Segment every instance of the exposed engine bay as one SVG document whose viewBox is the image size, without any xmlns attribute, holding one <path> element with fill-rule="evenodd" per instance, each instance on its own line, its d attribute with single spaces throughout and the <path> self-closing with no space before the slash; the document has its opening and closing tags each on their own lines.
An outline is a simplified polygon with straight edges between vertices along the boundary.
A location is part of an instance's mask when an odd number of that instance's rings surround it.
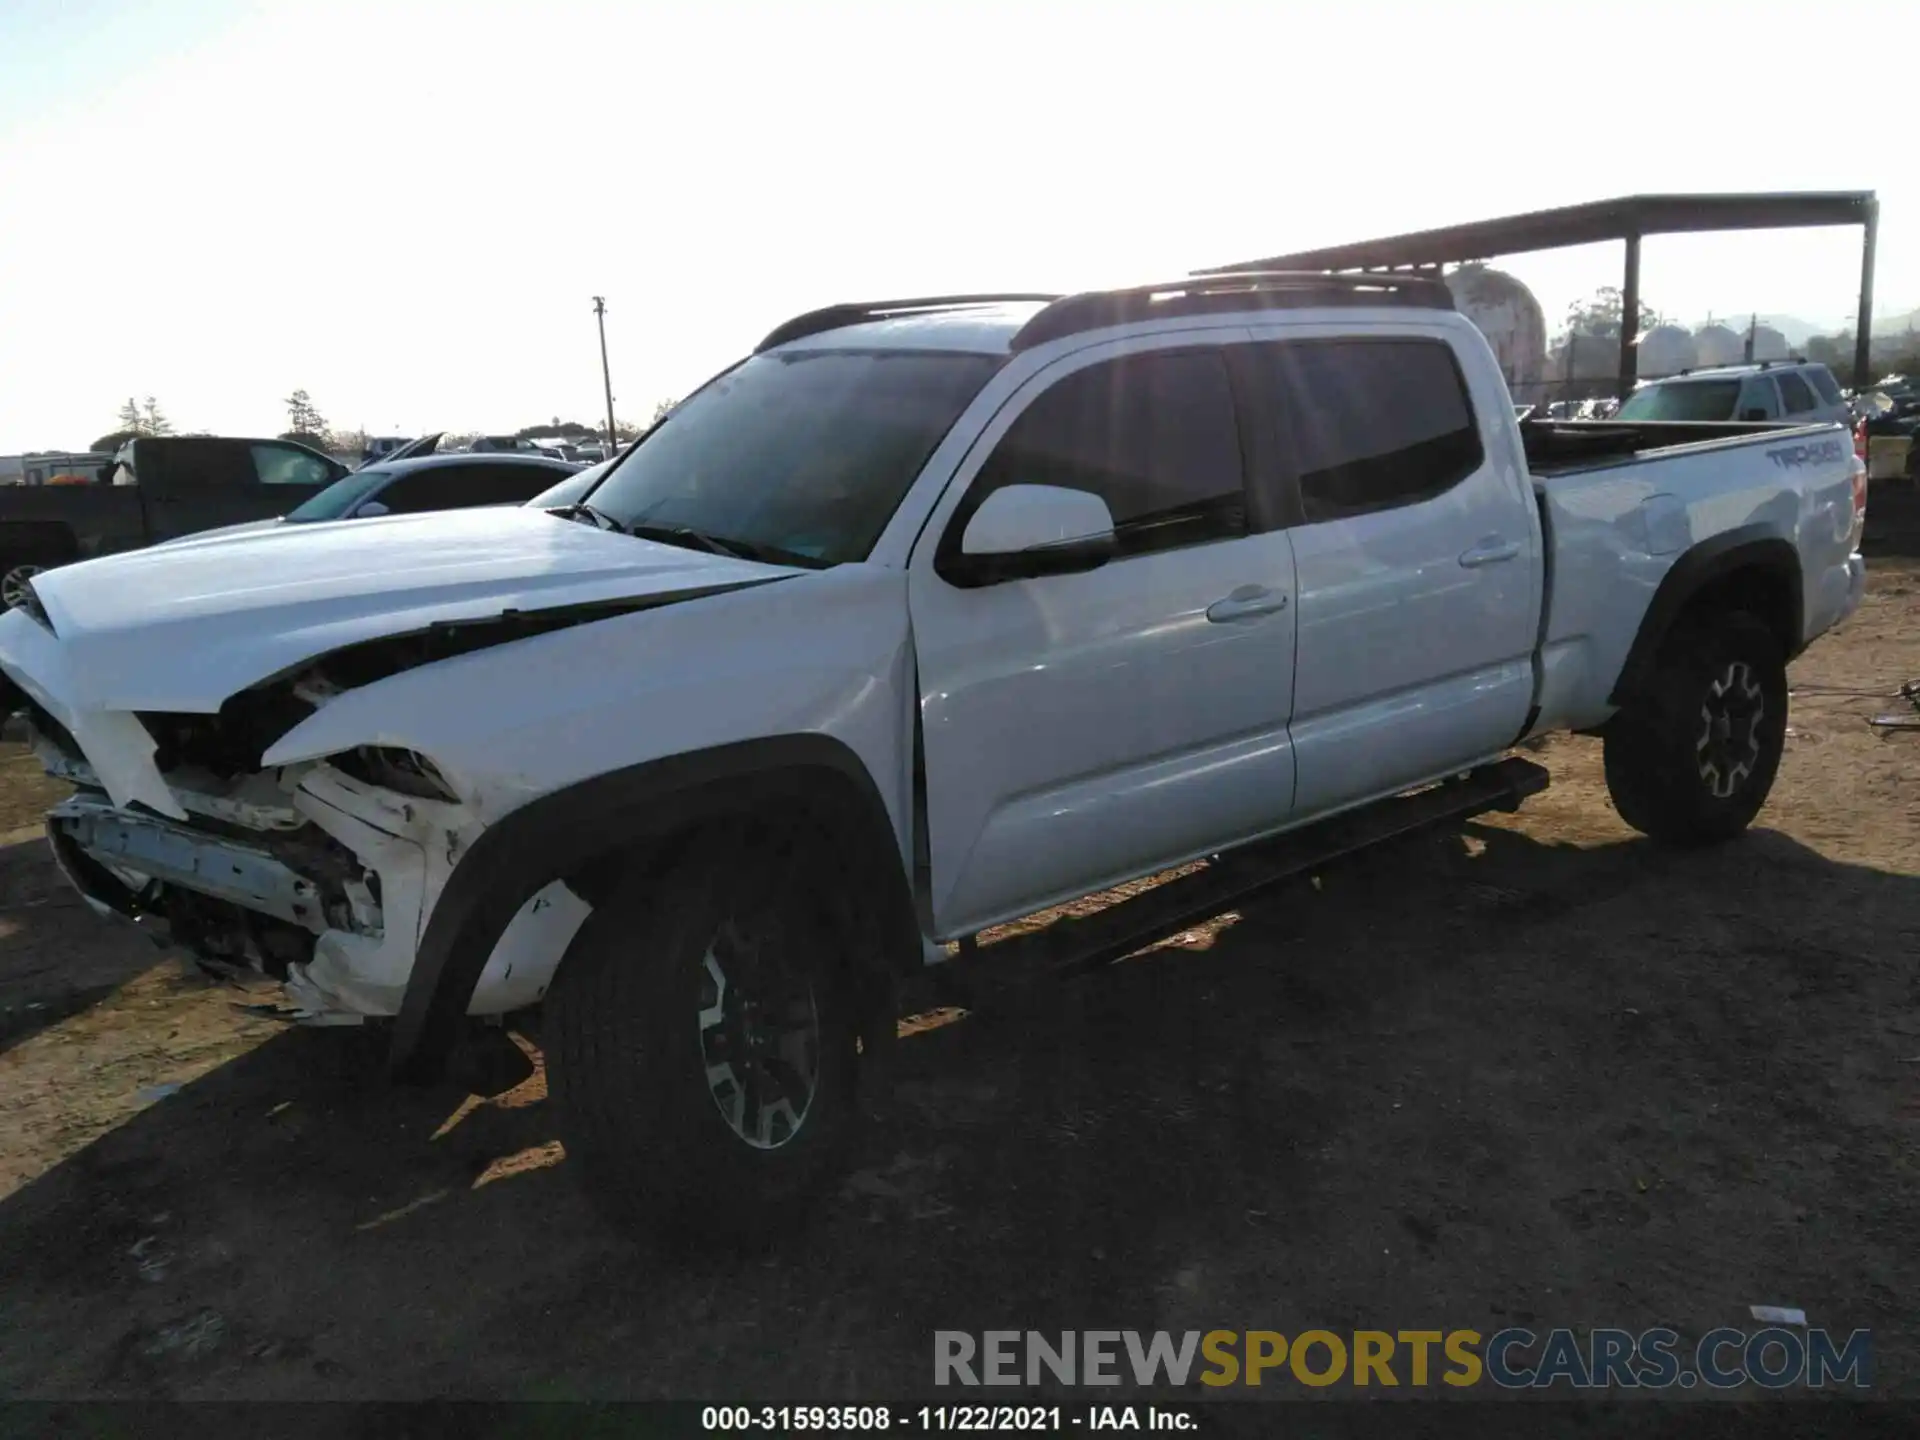
<svg viewBox="0 0 1920 1440">
<path fill-rule="evenodd" d="M 294 1020 L 339 1024 L 397 1013 L 427 915 L 453 867 L 481 827 L 429 759 L 404 749 L 370 746 L 299 764 L 265 768 L 261 756 L 276 740 L 339 694 L 405 669 L 582 617 L 513 617 L 503 623 L 451 627 L 357 646 L 230 698 L 215 715 L 140 712 L 135 717 L 154 742 L 154 764 L 186 821 L 139 804 L 116 807 L 76 740 L 52 714 L 29 698 L 26 708 L 35 752 L 49 774 L 72 781 L 76 793 L 48 814 L 49 836 L 64 872 L 96 910 L 132 919 L 222 977 L 257 974 L 282 981 Z M 557 882 L 535 896 L 506 930 L 472 1000 L 471 1014 L 501 1014 L 537 1002 L 589 907 Z"/>
</svg>

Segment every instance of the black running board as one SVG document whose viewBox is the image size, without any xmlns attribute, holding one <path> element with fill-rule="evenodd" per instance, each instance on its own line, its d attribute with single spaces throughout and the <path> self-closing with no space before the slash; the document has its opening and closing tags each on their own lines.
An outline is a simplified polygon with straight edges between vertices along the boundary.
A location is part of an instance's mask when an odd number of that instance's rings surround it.
<svg viewBox="0 0 1920 1440">
<path fill-rule="evenodd" d="M 972 1008 L 993 993 L 1105 965 L 1232 909 L 1255 894 L 1332 861 L 1426 827 L 1496 810 L 1513 811 L 1524 799 L 1547 788 L 1550 777 L 1544 766 L 1513 756 L 1425 789 L 1391 798 L 1219 856 L 1200 869 L 1082 917 L 1061 919 L 1041 929 L 984 945 L 962 942 L 961 955 L 926 972 L 940 1003 Z"/>
</svg>

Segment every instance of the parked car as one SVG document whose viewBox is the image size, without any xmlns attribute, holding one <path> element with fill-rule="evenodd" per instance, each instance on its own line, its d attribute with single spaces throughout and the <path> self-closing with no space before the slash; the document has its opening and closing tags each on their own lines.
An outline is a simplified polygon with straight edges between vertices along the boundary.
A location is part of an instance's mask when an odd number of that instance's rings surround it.
<svg viewBox="0 0 1920 1440">
<path fill-rule="evenodd" d="M 362 449 L 361 462 L 363 467 L 396 455 L 417 443 L 413 437 L 384 436 L 380 437 L 367 437 Z"/>
<path fill-rule="evenodd" d="M 9 608 L 19 603 L 26 583 L 44 570 L 74 561 L 138 548 L 215 526 L 278 515 L 350 473 L 343 463 L 297 443 L 265 438 L 197 437 L 141 437 L 128 441 L 90 484 L 0 488 L 0 605 Z"/>
<path fill-rule="evenodd" d="M 610 467 L 610 462 L 603 462 L 577 471 L 525 502 L 528 508 L 565 509 L 584 501 L 605 475 Z"/>
<path fill-rule="evenodd" d="M 578 467 L 538 455 L 472 454 L 455 452 L 389 461 L 352 472 L 282 516 L 196 533 L 172 544 L 305 524 L 483 506 L 524 504 L 544 488 L 577 475 Z"/>
<path fill-rule="evenodd" d="M 1227 907 L 1254 888 L 1414 824 L 1516 805 L 1547 777 L 1510 748 L 1549 731 L 1599 732 L 1610 796 L 1629 825 L 1679 846 L 1723 841 L 1746 828 L 1767 798 L 1785 745 L 1787 661 L 1861 602 L 1864 472 L 1839 425 L 1521 424 L 1489 344 L 1435 280 L 1376 275 L 1201 279 L 1065 297 L 843 305 L 791 319 L 624 453 L 578 510 L 488 509 L 380 522 L 341 546 L 333 528 L 121 556 L 39 577 L 32 606 L 0 617 L 0 671 L 26 695 L 37 753 L 77 790 L 48 817 L 54 853 L 94 910 L 162 927 L 206 964 L 279 976 L 293 1014 L 318 1023 L 388 1023 L 397 1074 L 436 1074 L 477 1018 L 543 1005 L 542 1049 L 570 1168 L 623 1215 L 701 1236 L 767 1234 L 832 1177 L 866 1085 L 883 1082 L 904 980 L 1118 956 Z M 983 945 L 988 928 L 1196 860 L 1207 864 L 1090 919 Z"/>
<path fill-rule="evenodd" d="M 1642 421 L 1775 421 L 1850 424 L 1850 409 L 1835 378 L 1823 363 L 1769 362 L 1703 368 L 1644 383 L 1618 408 L 1617 419 Z"/>
</svg>

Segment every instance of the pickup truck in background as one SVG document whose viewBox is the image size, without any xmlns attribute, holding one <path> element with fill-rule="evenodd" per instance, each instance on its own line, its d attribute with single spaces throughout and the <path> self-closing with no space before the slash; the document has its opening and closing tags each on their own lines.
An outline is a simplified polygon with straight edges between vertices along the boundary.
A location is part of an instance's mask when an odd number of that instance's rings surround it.
<svg viewBox="0 0 1920 1440">
<path fill-rule="evenodd" d="M 93 909 L 159 929 L 213 970 L 260 970 L 281 980 L 293 1019 L 387 1025 L 397 1074 L 435 1075 L 494 1020 L 535 1006 L 570 1167 L 613 1209 L 650 1227 L 753 1237 L 795 1215 L 833 1172 L 862 1086 L 884 1078 L 903 990 L 1119 956 L 1305 867 L 1414 826 L 1517 804 L 1548 778 L 1512 748 L 1555 729 L 1602 735 L 1607 787 L 1630 825 L 1679 846 L 1728 840 L 1761 810 L 1784 752 L 1788 660 L 1859 605 L 1865 473 L 1841 425 L 1521 422 L 1487 342 L 1439 283 L 1413 277 L 1262 274 L 1057 297 L 959 297 L 838 306 L 794 318 L 673 411 L 569 506 L 388 518 L 261 538 L 242 535 L 81 564 L 36 578 L 28 604 L 0 618 L 0 671 L 25 694 L 39 756 L 77 790 L 48 816 L 55 855 Z M 983 930 L 1189 864 L 1185 873 L 1098 912 L 986 944 Z"/>
<path fill-rule="evenodd" d="M 20 602 L 26 582 L 42 571 L 74 561 L 140 548 L 205 529 L 283 514 L 350 471 L 342 462 L 296 443 L 269 439 L 170 436 L 133 438 L 91 477 L 95 483 L 31 487 L 0 487 L 0 604 L 9 609 Z"/>
</svg>

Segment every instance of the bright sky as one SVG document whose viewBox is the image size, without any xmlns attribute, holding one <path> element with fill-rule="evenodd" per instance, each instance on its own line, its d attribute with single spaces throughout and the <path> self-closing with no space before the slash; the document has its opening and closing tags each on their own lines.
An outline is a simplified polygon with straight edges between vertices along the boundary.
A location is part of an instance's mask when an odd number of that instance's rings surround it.
<svg viewBox="0 0 1920 1440">
<path fill-rule="evenodd" d="M 285 428 L 284 395 L 303 386 L 332 424 L 383 433 L 514 428 L 556 415 L 592 422 L 605 413 L 590 296 L 604 294 L 618 415 L 644 421 L 658 398 L 683 394 L 791 313 L 835 300 L 988 289 L 1056 289 L 1164 278 L 1200 266 L 1624 193 L 1693 190 L 1876 188 L 1883 202 L 1876 298 L 1883 314 L 1920 303 L 1920 182 L 1899 152 L 1842 141 L 1830 120 L 1854 100 L 1781 48 L 1811 14 L 1804 5 L 1699 3 L 1478 3 L 1442 13 L 1427 3 L 944 3 L 403 0 L 0 0 L 0 453 L 83 446 L 112 426 L 126 396 L 154 394 L 179 428 L 256 434 Z M 1856 302 L 1858 230 L 1649 239 L 1643 257 L 1644 297 L 1674 318 L 1773 311 L 1840 328 Z M 1620 272 L 1617 245 L 1501 262 L 1533 287 L 1551 319 Z"/>
</svg>

